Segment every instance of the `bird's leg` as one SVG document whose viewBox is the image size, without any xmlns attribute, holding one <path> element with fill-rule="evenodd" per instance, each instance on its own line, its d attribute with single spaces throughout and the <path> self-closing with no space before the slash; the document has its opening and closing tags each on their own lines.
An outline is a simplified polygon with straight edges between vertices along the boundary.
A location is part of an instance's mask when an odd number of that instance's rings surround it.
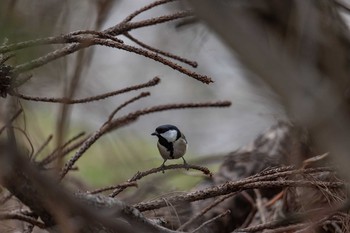
<svg viewBox="0 0 350 233">
<path fill-rule="evenodd" d="M 186 170 L 189 170 L 188 164 L 184 158 L 185 157 L 180 157 L 183 159 L 185 167 L 186 167 Z"/>
<path fill-rule="evenodd" d="M 164 159 L 164 161 L 161 166 L 162 170 L 162 173 L 165 173 L 164 169 L 165 165 L 165 163 L 167 160 L 168 159 Z"/>
</svg>

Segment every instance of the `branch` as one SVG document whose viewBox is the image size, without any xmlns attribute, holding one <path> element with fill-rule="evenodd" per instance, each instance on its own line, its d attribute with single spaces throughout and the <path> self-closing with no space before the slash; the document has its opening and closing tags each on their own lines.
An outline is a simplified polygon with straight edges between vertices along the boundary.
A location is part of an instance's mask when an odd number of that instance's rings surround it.
<svg viewBox="0 0 350 233">
<path fill-rule="evenodd" d="M 219 198 L 195 215 L 179 227 L 177 230 L 183 230 L 188 226 L 191 224 L 200 217 L 202 216 L 210 210 L 217 205 L 221 203 L 225 200 L 237 194 L 236 193 L 236 192 L 225 195 Z"/>
<path fill-rule="evenodd" d="M 98 45 L 106 46 L 121 49 L 130 52 L 146 57 L 161 63 L 176 70 L 193 78 L 206 84 L 209 84 L 213 82 L 213 80 L 205 75 L 201 75 L 195 72 L 193 72 L 173 62 L 158 55 L 158 53 L 148 51 L 148 50 L 143 49 L 129 45 L 118 43 L 111 41 L 110 41 L 97 38 L 91 40 Z"/>
<path fill-rule="evenodd" d="M 19 109 L 9 120 L 9 122 L 13 122 L 23 111 L 23 109 Z M 7 125 L 5 124 L 4 126 L 0 128 L 0 134 L 5 130 Z"/>
<path fill-rule="evenodd" d="M 137 182 L 133 181 L 129 182 L 130 181 L 120 184 L 112 186 L 110 186 L 98 189 L 92 191 L 88 191 L 87 194 L 95 194 L 100 193 L 106 191 L 122 188 L 124 189 L 128 187 L 137 187 Z"/>
<path fill-rule="evenodd" d="M 23 221 L 29 223 L 38 227 L 42 229 L 46 228 L 45 223 L 39 221 L 32 217 L 19 213 L 17 211 L 15 212 L 4 212 L 0 213 L 0 220 L 11 220 L 11 219 Z"/>
<path fill-rule="evenodd" d="M 40 166 L 42 166 L 46 165 L 50 163 L 56 159 L 61 155 L 64 155 L 68 153 L 72 150 L 81 145 L 86 139 L 86 138 L 83 139 L 79 141 L 79 142 L 68 148 L 67 148 L 69 144 L 85 135 L 85 132 L 82 132 L 70 139 L 60 147 L 56 148 L 54 151 L 41 161 L 39 163 Z M 61 153 L 57 153 L 60 151 L 61 151 Z"/>
<path fill-rule="evenodd" d="M 32 158 L 34 161 L 41 152 L 42 152 L 52 139 L 53 137 L 52 133 L 50 136 L 49 134 L 49 136 L 39 148 L 36 152 L 35 155 L 34 153 Z"/>
<path fill-rule="evenodd" d="M 145 83 L 137 85 L 132 86 L 115 91 L 106 93 L 99 95 L 86 98 L 78 99 L 74 100 L 66 98 L 59 98 L 37 97 L 32 97 L 17 93 L 11 93 L 11 95 L 27 100 L 45 102 L 55 103 L 74 104 L 78 104 L 90 102 L 97 101 L 128 92 L 137 90 L 148 87 L 154 86 L 158 84 L 159 84 L 160 80 L 157 76 L 151 80 Z"/>
<path fill-rule="evenodd" d="M 128 33 L 123 34 L 132 41 L 144 48 L 156 53 L 160 54 L 167 57 L 174 59 L 189 65 L 195 68 L 198 66 L 198 63 L 194 61 L 191 61 L 187 59 L 181 57 L 161 50 L 150 46 L 144 43 L 132 36 Z"/>
<path fill-rule="evenodd" d="M 153 201 L 146 202 L 142 202 L 133 206 L 143 212 L 144 211 L 156 209 L 164 207 L 170 202 L 174 205 L 179 204 L 185 202 L 191 202 L 205 199 L 218 196 L 229 194 L 233 192 L 241 192 L 245 190 L 249 190 L 257 188 L 259 189 L 264 188 L 274 188 L 297 187 L 316 187 L 320 186 L 328 188 L 342 188 L 345 186 L 344 182 L 335 182 L 313 181 L 296 180 L 274 181 L 254 181 L 252 182 L 248 179 L 242 179 L 244 180 L 227 182 L 223 184 L 213 187 L 202 190 L 196 191 L 167 198 L 158 199 Z"/>
<path fill-rule="evenodd" d="M 144 177 L 149 175 L 152 174 L 160 172 L 164 172 L 164 170 L 183 169 L 192 169 L 201 171 L 206 175 L 212 176 L 212 174 L 208 168 L 195 165 L 187 164 L 172 164 L 174 165 L 162 166 L 155 168 L 153 168 L 149 170 L 142 172 L 138 172 L 130 179 L 126 182 L 134 182 L 143 178 Z M 108 195 L 111 197 L 115 197 L 117 195 L 127 187 L 119 187 L 115 189 L 112 194 Z"/>
<path fill-rule="evenodd" d="M 130 21 L 138 15 L 157 6 L 171 2 L 175 1 L 177 0 L 160 0 L 153 2 L 150 4 L 145 6 L 140 9 L 139 9 L 132 13 L 123 20 L 122 22 L 125 23 Z"/>
<path fill-rule="evenodd" d="M 218 215 L 213 218 L 208 220 L 203 223 L 197 228 L 190 232 L 193 233 L 194 233 L 198 231 L 204 227 L 205 226 L 213 222 L 222 217 L 231 213 L 231 211 L 230 210 L 226 210 L 226 211 Z"/>
</svg>

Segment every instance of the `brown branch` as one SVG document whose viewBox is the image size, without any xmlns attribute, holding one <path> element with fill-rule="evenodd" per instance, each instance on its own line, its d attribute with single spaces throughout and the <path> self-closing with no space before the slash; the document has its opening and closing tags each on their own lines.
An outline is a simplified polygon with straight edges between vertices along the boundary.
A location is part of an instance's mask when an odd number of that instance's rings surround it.
<svg viewBox="0 0 350 233">
<path fill-rule="evenodd" d="M 172 164 L 174 165 L 162 166 L 155 168 L 153 168 L 149 170 L 142 172 L 138 172 L 130 179 L 126 182 L 134 182 L 141 179 L 146 176 L 160 172 L 164 172 L 165 170 L 182 169 L 191 169 L 198 170 L 202 172 L 206 175 L 212 176 L 212 174 L 208 168 L 195 165 L 187 164 Z M 119 187 L 115 189 L 112 194 L 109 195 L 109 197 L 114 197 L 124 190 L 127 187 Z"/>
<path fill-rule="evenodd" d="M 142 92 L 141 94 L 125 102 L 119 106 L 110 114 L 106 123 L 104 124 L 109 124 L 112 120 L 116 113 L 121 110 L 121 109 L 134 102 L 140 99 L 145 97 L 150 96 L 150 92 Z"/>
<path fill-rule="evenodd" d="M 122 22 L 125 23 L 130 21 L 138 15 L 157 6 L 171 2 L 175 1 L 177 0 L 159 0 L 154 2 L 153 2 L 148 5 L 145 6 L 128 15 Z"/>
<path fill-rule="evenodd" d="M 193 233 L 194 233 L 198 231 L 204 227 L 205 226 L 215 221 L 220 218 L 221 218 L 226 215 L 231 213 L 231 211 L 230 210 L 226 210 L 226 211 L 218 215 L 213 218 L 208 220 L 203 223 L 197 228 L 190 232 Z"/>
<path fill-rule="evenodd" d="M 37 157 L 49 143 L 52 139 L 53 137 L 53 135 L 51 134 L 38 149 L 34 155 L 33 154 L 32 158 L 34 161 Z"/>
<path fill-rule="evenodd" d="M 128 182 L 124 182 L 124 183 L 112 186 L 110 186 L 98 189 L 92 191 L 88 191 L 87 194 L 95 194 L 100 193 L 106 191 L 122 188 L 124 189 L 128 187 L 138 187 L 137 182 L 133 181 Z"/>
<path fill-rule="evenodd" d="M 189 70 L 171 61 L 160 56 L 156 53 L 155 52 L 151 52 L 147 50 L 133 46 L 124 44 L 116 43 L 112 41 L 105 40 L 96 38 L 92 39 L 94 43 L 104 46 L 116 48 L 120 49 L 140 55 L 151 59 L 161 63 L 171 68 L 189 76 L 193 78 L 206 84 L 212 83 L 213 81 L 210 77 L 203 75 L 201 75 L 195 72 Z"/>
<path fill-rule="evenodd" d="M 236 192 L 225 195 L 219 198 L 202 210 L 187 221 L 183 224 L 177 229 L 178 231 L 183 230 L 188 226 L 191 224 L 200 217 L 202 216 L 210 210 L 217 205 L 221 203 L 225 200 L 235 195 L 236 195 L 237 192 Z"/>
<path fill-rule="evenodd" d="M 333 2 L 339 7 L 344 10 L 349 14 L 350 12 L 350 7 L 343 2 L 339 0 L 334 0 Z"/>
<path fill-rule="evenodd" d="M 140 116 L 141 116 L 157 112 L 165 111 L 169 110 L 193 108 L 223 107 L 227 107 L 231 106 L 231 102 L 229 101 L 218 101 L 216 102 L 192 103 L 170 104 L 160 105 L 140 110 L 130 113 L 111 122 L 110 126 L 105 130 L 109 131 L 113 130 L 117 128 L 121 127 L 134 121 Z"/>
<path fill-rule="evenodd" d="M 8 55 L 1 54 L 0 57 L 0 65 L 4 64 L 6 61 L 15 56 L 15 54 L 6 54 Z"/>
<path fill-rule="evenodd" d="M 130 113 L 127 115 L 116 119 L 112 121 L 107 124 L 103 124 L 103 126 L 87 139 L 84 143 L 76 153 L 65 165 L 61 172 L 60 178 L 62 179 L 69 171 L 80 157 L 88 150 L 93 143 L 97 141 L 100 137 L 108 132 L 127 125 L 136 120 L 141 116 L 148 114 L 168 110 L 177 109 L 192 108 L 215 107 L 227 107 L 231 105 L 231 102 L 227 101 L 217 102 L 196 103 L 180 104 L 175 104 L 161 105 L 148 108 Z"/>
<path fill-rule="evenodd" d="M 13 122 L 23 111 L 23 109 L 19 109 L 9 120 L 9 122 Z M 6 123 L 4 126 L 0 128 L 0 135 L 6 128 Z"/>
<path fill-rule="evenodd" d="M 71 45 L 69 45 L 61 49 L 58 49 L 52 52 L 40 57 L 36 59 L 34 59 L 29 62 L 19 65 L 18 65 L 13 68 L 13 72 L 15 76 L 19 74 L 39 67 L 49 63 L 50 62 L 59 58 L 73 53 L 83 48 L 85 48 L 93 45 L 90 43 L 86 43 L 84 44 L 80 43 L 75 43 Z"/>
<path fill-rule="evenodd" d="M 202 190 L 196 191 L 167 198 L 166 201 L 163 199 L 159 199 L 147 202 L 142 202 L 133 206 L 141 211 L 145 211 L 150 210 L 161 208 L 167 206 L 167 202 L 170 202 L 174 205 L 185 202 L 191 202 L 196 201 L 227 194 L 235 192 L 241 192 L 245 190 L 249 190 L 257 188 L 259 189 L 264 188 L 274 188 L 297 187 L 316 187 L 319 185 L 329 188 L 342 188 L 345 186 L 344 182 L 334 182 L 312 181 L 296 180 L 274 181 L 260 181 L 250 182 L 249 179 L 242 179 L 244 180 L 227 182 L 221 185 L 220 185 Z"/>
<path fill-rule="evenodd" d="M 0 213 L 0 220 L 18 220 L 26 222 L 34 225 L 42 229 L 46 228 L 45 224 L 43 222 L 39 221 L 32 217 L 16 212 L 2 212 L 4 213 Z"/>
<path fill-rule="evenodd" d="M 145 83 L 137 85 L 132 86 L 115 91 L 102 94 L 86 98 L 78 99 L 74 100 L 67 98 L 59 98 L 37 97 L 32 97 L 17 93 L 10 93 L 14 96 L 18 97 L 22 99 L 33 101 L 47 102 L 54 103 L 74 104 L 78 104 L 90 102 L 97 101 L 108 98 L 113 96 L 140 89 L 153 86 L 159 84 L 160 80 L 157 76 L 151 80 Z"/>
<path fill-rule="evenodd" d="M 34 153 L 34 147 L 27 133 L 24 129 L 18 127 L 12 126 L 12 129 L 14 129 L 22 133 L 22 134 L 26 139 L 29 144 L 31 150 L 29 156 L 27 157 L 31 158 Z"/>
<path fill-rule="evenodd" d="M 3 205 L 14 196 L 12 195 L 14 194 L 10 193 L 3 194 L 4 192 L 3 190 L 2 192 L 2 196 L 0 200 L 0 204 L 1 206 Z"/>
<path fill-rule="evenodd" d="M 62 150 L 61 151 L 61 154 L 64 154 L 63 151 L 66 147 L 74 141 L 80 138 L 85 135 L 85 132 L 82 132 L 67 141 L 66 143 L 61 146 L 61 149 L 57 148 L 54 151 L 41 161 L 40 160 L 39 165 L 43 166 L 48 164 L 55 160 L 59 156 L 58 151 Z M 82 143 L 81 141 L 77 144 L 80 145 Z M 83 139 L 84 142 L 87 139 Z M 68 151 L 67 153 L 69 153 Z"/>
<path fill-rule="evenodd" d="M 171 14 L 148 19 L 132 23 L 130 22 L 122 22 L 117 25 L 107 29 L 101 32 L 89 30 L 81 30 L 69 33 L 65 35 L 54 36 L 45 38 L 41 38 L 2 46 L 0 46 L 0 53 L 6 53 L 12 51 L 42 45 L 57 44 L 78 43 L 76 42 L 86 43 L 90 42 L 90 38 L 97 38 L 92 35 L 96 35 L 100 38 L 105 39 L 109 39 L 115 42 L 119 43 L 123 43 L 123 41 L 110 35 L 119 35 L 132 30 L 139 28 L 158 24 L 178 19 L 194 15 L 192 11 L 182 11 Z M 88 34 L 88 36 L 80 36 L 80 35 Z M 81 47 L 85 49 L 85 46 Z M 71 50 L 69 49 L 67 48 L 66 50 Z"/>
<path fill-rule="evenodd" d="M 156 53 L 160 54 L 167 57 L 174 59 L 189 65 L 195 68 L 198 66 L 198 63 L 194 61 L 191 61 L 187 59 L 181 57 L 161 50 L 150 46 L 144 43 L 132 36 L 128 33 L 123 34 L 132 41 L 144 48 Z"/>
<path fill-rule="evenodd" d="M 75 43 L 80 41 L 83 39 L 91 38 L 91 36 L 89 37 L 76 37 L 79 35 L 96 35 L 101 38 L 108 39 L 112 40 L 119 43 L 123 43 L 123 41 L 115 37 L 109 35 L 105 33 L 91 30 L 78 30 L 80 31 L 75 31 L 67 34 L 65 35 L 54 36 L 25 41 L 2 46 L 0 46 L 0 53 L 6 53 L 12 51 L 19 50 L 32 47 L 40 46 L 44 45 L 63 44 Z"/>
<path fill-rule="evenodd" d="M 70 36 L 79 35 L 88 34 L 100 36 L 98 37 L 102 38 L 109 39 L 116 42 L 120 43 L 124 43 L 121 39 L 117 38 L 106 33 L 97 31 L 89 30 L 77 30 L 79 31 L 71 32 L 65 36 L 69 38 Z"/>
</svg>

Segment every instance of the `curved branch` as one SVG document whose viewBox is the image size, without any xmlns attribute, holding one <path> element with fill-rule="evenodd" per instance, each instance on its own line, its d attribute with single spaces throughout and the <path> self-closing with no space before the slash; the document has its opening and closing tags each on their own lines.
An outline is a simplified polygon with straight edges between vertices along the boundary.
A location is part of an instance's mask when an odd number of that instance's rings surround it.
<svg viewBox="0 0 350 233">
<path fill-rule="evenodd" d="M 274 188 L 297 187 L 316 187 L 320 186 L 330 188 L 341 188 L 345 186 L 344 182 L 334 182 L 312 181 L 296 180 L 274 181 L 264 181 L 250 182 L 248 178 L 243 180 L 227 182 L 221 185 L 220 185 L 202 190 L 196 191 L 167 198 L 158 199 L 153 201 L 146 202 L 142 202 L 133 206 L 141 211 L 141 212 L 166 207 L 169 202 L 174 205 L 179 204 L 185 202 L 191 202 L 205 199 L 209 198 L 228 194 L 234 192 L 240 192 L 246 190 L 265 188 Z"/>
<path fill-rule="evenodd" d="M 12 95 L 25 100 L 44 102 L 56 103 L 73 104 L 80 104 L 90 102 L 97 101 L 108 98 L 113 96 L 140 89 L 153 86 L 159 84 L 160 80 L 157 76 L 151 80 L 145 83 L 137 85 L 132 86 L 118 90 L 102 94 L 85 98 L 78 99 L 72 100 L 74 99 L 60 98 L 36 97 L 33 97 L 25 95 L 18 93 L 11 93 L 11 96 Z"/>
<path fill-rule="evenodd" d="M 151 174 L 157 173 L 160 172 L 164 172 L 164 170 L 183 169 L 192 169 L 197 170 L 202 172 L 206 175 L 212 176 L 212 174 L 208 168 L 199 166 L 198 165 L 184 164 L 174 164 L 172 165 L 162 166 L 155 168 L 142 172 L 138 172 L 127 182 L 134 182 L 141 179 L 142 178 Z M 112 194 L 108 195 L 111 197 L 114 197 L 124 190 L 127 187 L 119 187 L 115 189 Z"/>
</svg>

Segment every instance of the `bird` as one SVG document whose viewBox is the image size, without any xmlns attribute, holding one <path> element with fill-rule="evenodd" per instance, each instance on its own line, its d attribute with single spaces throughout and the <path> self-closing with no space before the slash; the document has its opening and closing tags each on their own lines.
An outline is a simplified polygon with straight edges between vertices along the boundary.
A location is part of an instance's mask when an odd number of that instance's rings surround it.
<svg viewBox="0 0 350 233">
<path fill-rule="evenodd" d="M 188 145 L 185 135 L 175 126 L 174 125 L 166 124 L 167 125 L 162 125 L 157 127 L 155 130 L 156 131 L 151 134 L 153 136 L 157 136 L 158 139 L 157 146 L 160 154 L 164 160 L 163 165 L 162 163 L 161 167 L 165 167 L 165 162 L 169 159 L 177 159 L 182 158 L 184 162 L 184 165 L 187 165 L 187 163 L 183 156 L 185 155 Z"/>
</svg>

